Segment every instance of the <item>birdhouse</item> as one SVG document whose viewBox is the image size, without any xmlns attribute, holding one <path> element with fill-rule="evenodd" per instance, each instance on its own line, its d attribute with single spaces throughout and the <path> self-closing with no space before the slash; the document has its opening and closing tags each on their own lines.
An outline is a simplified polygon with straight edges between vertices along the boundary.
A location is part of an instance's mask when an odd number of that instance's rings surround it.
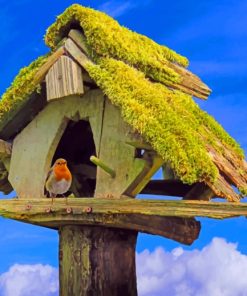
<svg viewBox="0 0 247 296">
<path fill-rule="evenodd" d="M 64 12 L 48 30 L 45 39 L 52 52 L 34 61 L 29 67 L 22 69 L 0 102 L 0 188 L 5 194 L 15 190 L 18 198 L 0 205 L 0 213 L 7 217 L 60 230 L 60 295 L 117 295 L 120 290 L 126 295 L 136 295 L 135 262 L 135 250 L 136 236 L 139 231 L 159 235 L 190 245 L 199 235 L 200 223 L 195 220 L 195 216 L 211 216 L 215 218 L 234 216 L 237 212 L 225 213 L 218 204 L 209 201 L 216 197 L 223 198 L 229 201 L 238 201 L 246 194 L 247 174 L 243 153 L 239 146 L 212 117 L 200 109 L 192 97 L 206 99 L 211 91 L 198 77 L 187 69 L 188 60 L 175 52 L 121 26 L 108 15 L 74 4 Z M 66 159 L 73 178 L 67 202 L 62 198 L 58 198 L 52 203 L 45 195 L 45 183 L 49 169 L 58 158 Z M 177 197 L 178 201 L 144 200 L 135 198 L 140 194 Z M 152 178 L 158 170 L 160 179 Z"/>
</svg>

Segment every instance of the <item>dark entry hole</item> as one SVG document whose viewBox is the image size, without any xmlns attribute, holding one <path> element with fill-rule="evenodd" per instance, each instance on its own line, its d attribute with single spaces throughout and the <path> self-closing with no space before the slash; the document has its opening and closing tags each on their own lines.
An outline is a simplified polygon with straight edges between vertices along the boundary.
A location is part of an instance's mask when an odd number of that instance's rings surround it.
<svg viewBox="0 0 247 296">
<path fill-rule="evenodd" d="M 76 122 L 72 121 L 69 122 L 65 131 L 61 139 L 54 155 L 52 163 L 54 163 L 56 159 L 63 158 L 67 160 L 68 166 L 71 171 L 73 178 L 71 188 L 71 192 L 77 197 L 90 197 L 94 196 L 94 194 L 96 183 L 96 167 L 90 160 L 90 156 L 96 154 L 95 147 L 92 130 L 89 122 L 85 120 L 81 120 Z"/>
</svg>

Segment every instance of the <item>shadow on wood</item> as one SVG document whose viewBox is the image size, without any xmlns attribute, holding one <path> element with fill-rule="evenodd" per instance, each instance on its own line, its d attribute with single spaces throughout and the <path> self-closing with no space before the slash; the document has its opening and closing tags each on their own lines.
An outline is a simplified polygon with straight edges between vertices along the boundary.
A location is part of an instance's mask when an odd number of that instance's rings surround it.
<svg viewBox="0 0 247 296">
<path fill-rule="evenodd" d="M 136 278 L 135 257 L 135 252 L 137 232 L 125 230 L 89 226 L 63 226 L 59 232 L 59 263 L 60 295 L 65 296 L 71 295 L 96 296 L 118 296 L 120 295 L 137 296 Z"/>
</svg>

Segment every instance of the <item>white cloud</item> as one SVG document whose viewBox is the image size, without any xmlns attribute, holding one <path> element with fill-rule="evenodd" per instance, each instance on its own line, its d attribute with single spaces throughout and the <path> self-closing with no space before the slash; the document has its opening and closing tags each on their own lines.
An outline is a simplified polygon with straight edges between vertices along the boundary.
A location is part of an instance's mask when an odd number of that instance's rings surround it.
<svg viewBox="0 0 247 296">
<path fill-rule="evenodd" d="M 43 265 L 39 264 L 33 265 L 23 265 L 15 264 L 6 272 L 0 275 L 0 296 L 31 296 L 35 295 L 44 296 L 58 296 L 58 273 L 56 269 L 48 265 Z"/>
<path fill-rule="evenodd" d="M 244 275 L 247 274 L 247 256 L 240 253 L 237 249 L 237 244 L 227 243 L 224 239 L 214 238 L 210 244 L 201 250 L 186 251 L 181 248 L 176 248 L 171 252 L 167 252 L 162 248 L 157 248 L 153 253 L 146 250 L 137 255 L 137 272 L 139 296 L 160 296 L 164 295 L 181 296 L 242 296 L 246 295 L 247 287 L 247 282 Z"/>
<path fill-rule="evenodd" d="M 237 249 L 237 244 L 229 243 L 221 238 L 214 238 L 211 243 L 201 250 L 186 251 L 181 247 L 176 248 L 170 252 L 166 251 L 161 247 L 152 252 L 145 250 L 137 255 L 137 270 L 138 292 L 138 296 L 161 296 L 165 295 L 178 296 L 245 296 L 247 289 L 247 282 L 245 276 L 247 273 L 247 256 L 240 253 Z M 44 296 L 58 296 L 58 270 L 48 265 L 23 265 L 15 264 L 6 272 L 0 275 L 0 296 L 31 296 L 35 295 Z"/>
</svg>

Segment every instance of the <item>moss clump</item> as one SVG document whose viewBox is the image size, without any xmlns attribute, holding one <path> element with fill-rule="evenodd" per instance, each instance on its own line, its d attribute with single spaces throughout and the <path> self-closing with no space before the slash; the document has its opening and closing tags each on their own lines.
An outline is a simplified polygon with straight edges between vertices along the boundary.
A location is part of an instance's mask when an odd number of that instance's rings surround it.
<svg viewBox="0 0 247 296">
<path fill-rule="evenodd" d="M 240 187 L 239 190 L 242 196 L 242 197 L 246 197 L 247 195 L 247 186 L 245 187 Z"/>
<path fill-rule="evenodd" d="M 144 137 L 162 157 L 165 161 L 169 162 L 176 173 L 184 183 L 193 183 L 199 180 L 209 179 L 214 181 L 218 173 L 217 169 L 208 154 L 203 140 L 198 136 L 198 132 L 200 125 L 196 117 L 192 114 L 180 104 L 185 101 L 190 105 L 195 104 L 191 97 L 178 91 L 171 91 L 161 84 L 149 82 L 142 73 L 120 61 L 104 57 L 98 65 L 88 65 L 87 69 L 91 77 L 93 78 L 115 105 L 121 107 L 123 118 L 139 132 L 144 136 Z"/>
<path fill-rule="evenodd" d="M 24 104 L 25 102 L 34 91 L 40 87 L 33 80 L 35 75 L 42 65 L 46 62 L 48 55 L 40 57 L 30 64 L 29 66 L 22 68 L 14 80 L 11 85 L 2 96 L 0 103 L 0 120 L 2 124 L 10 115 L 11 111 L 17 110 L 20 106 Z"/>
<path fill-rule="evenodd" d="M 173 169 L 183 182 L 189 183 L 193 183 L 197 181 L 206 180 L 214 181 L 218 174 L 218 170 L 209 156 L 206 145 L 209 143 L 213 145 L 215 149 L 219 150 L 218 143 L 229 146 L 234 150 L 238 158 L 243 158 L 243 153 L 239 146 L 222 128 L 217 122 L 198 107 L 198 106 L 190 96 L 178 91 L 173 91 L 158 83 L 154 83 L 145 78 L 144 74 L 129 66 L 122 62 L 107 58 L 102 58 L 98 65 L 88 65 L 87 69 L 90 75 L 103 90 L 113 103 L 121 108 L 123 118 L 140 133 L 153 147 L 162 157 L 166 161 L 170 163 Z"/>
<path fill-rule="evenodd" d="M 68 8 L 63 14 L 58 17 L 56 21 L 47 31 L 45 38 L 46 44 L 53 49 L 61 39 L 69 23 L 77 22 L 81 27 L 87 39 L 87 41 L 92 50 L 94 56 L 109 57 L 121 60 L 139 69 L 154 80 L 171 85 L 176 82 L 180 81 L 179 75 L 172 69 L 168 65 L 168 61 L 177 63 L 183 66 L 188 66 L 188 60 L 180 55 L 164 46 L 159 45 L 145 36 L 138 34 L 120 26 L 117 21 L 116 21 L 104 13 L 75 4 Z"/>
</svg>

